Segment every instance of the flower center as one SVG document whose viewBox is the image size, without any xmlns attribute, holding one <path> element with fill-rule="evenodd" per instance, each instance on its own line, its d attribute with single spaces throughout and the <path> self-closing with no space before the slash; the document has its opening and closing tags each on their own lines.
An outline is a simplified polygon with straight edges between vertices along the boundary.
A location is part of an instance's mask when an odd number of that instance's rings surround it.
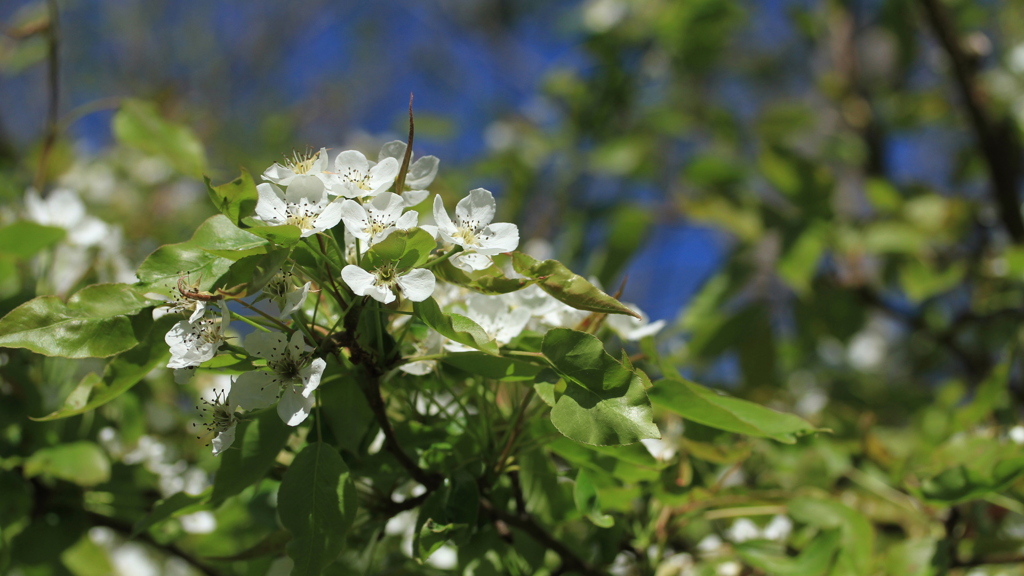
<svg viewBox="0 0 1024 576">
<path fill-rule="evenodd" d="M 291 158 L 286 158 L 286 166 L 296 174 L 306 174 L 311 170 L 319 155 L 319 151 L 314 152 L 310 150 L 303 154 L 294 151 Z"/>
<path fill-rule="evenodd" d="M 395 264 L 390 263 L 383 265 L 376 270 L 376 276 L 375 285 L 380 287 L 391 288 L 397 283 L 398 276 Z"/>
<path fill-rule="evenodd" d="M 461 241 L 465 245 L 475 246 L 479 244 L 475 228 L 465 227 L 459 227 L 453 236 L 455 238 Z"/>
<path fill-rule="evenodd" d="M 287 206 L 288 216 L 286 220 L 286 224 L 294 225 L 305 231 L 314 228 L 314 222 L 319 214 L 308 204 L 304 202 L 301 204 L 290 204 Z"/>
<path fill-rule="evenodd" d="M 369 174 L 365 174 L 353 168 L 349 168 L 344 174 L 344 178 L 357 187 L 362 190 L 367 191 L 371 190 L 369 183 L 370 178 Z"/>
</svg>

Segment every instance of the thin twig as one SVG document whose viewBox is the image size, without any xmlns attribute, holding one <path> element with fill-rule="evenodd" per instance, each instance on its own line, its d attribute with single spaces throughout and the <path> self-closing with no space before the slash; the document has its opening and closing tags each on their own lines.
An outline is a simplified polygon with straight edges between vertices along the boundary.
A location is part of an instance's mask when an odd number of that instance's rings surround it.
<svg viewBox="0 0 1024 576">
<path fill-rule="evenodd" d="M 1003 116 L 998 123 L 993 120 L 985 106 L 980 91 L 975 67 L 963 49 L 952 19 L 940 0 L 920 0 L 930 24 L 950 60 L 954 77 L 987 166 L 992 183 L 993 192 L 1002 222 L 1013 241 L 1019 244 L 1024 243 L 1024 218 L 1021 213 L 1018 186 L 1021 171 L 1020 160 L 1021 149 L 1015 126 L 1009 116 Z"/>
<path fill-rule="evenodd" d="M 521 530 L 545 547 L 557 553 L 562 561 L 561 571 L 574 571 L 587 576 L 603 576 L 604 573 L 587 562 L 570 549 L 561 541 L 553 537 L 527 514 L 512 514 L 495 507 L 488 498 L 480 497 L 481 508 L 497 520 L 507 525 Z"/>
</svg>

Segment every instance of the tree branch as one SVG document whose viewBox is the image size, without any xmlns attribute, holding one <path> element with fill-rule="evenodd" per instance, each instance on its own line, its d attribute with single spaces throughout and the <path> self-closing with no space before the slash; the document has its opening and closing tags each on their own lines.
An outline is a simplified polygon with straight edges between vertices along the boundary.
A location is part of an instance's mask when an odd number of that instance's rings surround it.
<svg viewBox="0 0 1024 576">
<path fill-rule="evenodd" d="M 940 0 L 920 0 L 932 29 L 950 59 L 953 75 L 988 169 L 994 195 L 1003 224 L 1015 244 L 1024 243 L 1024 218 L 1021 213 L 1018 189 L 1021 169 L 1020 160 L 1021 148 L 1015 126 L 1010 118 L 1004 116 L 998 123 L 991 118 L 984 105 L 984 99 L 978 88 L 976 71 L 960 42 L 953 21 Z"/>
<path fill-rule="evenodd" d="M 486 497 L 480 497 L 481 508 L 491 515 L 493 519 L 500 521 L 507 525 L 523 531 L 539 543 L 557 553 L 561 558 L 562 566 L 559 572 L 577 572 L 586 576 L 604 576 L 604 572 L 594 567 L 580 557 L 563 543 L 549 534 L 526 513 L 512 514 L 495 507 Z"/>
</svg>

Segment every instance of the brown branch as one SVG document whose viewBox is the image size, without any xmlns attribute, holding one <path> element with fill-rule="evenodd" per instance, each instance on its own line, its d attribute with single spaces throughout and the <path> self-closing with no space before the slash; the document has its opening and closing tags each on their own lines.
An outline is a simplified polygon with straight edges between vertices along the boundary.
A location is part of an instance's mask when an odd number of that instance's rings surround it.
<svg viewBox="0 0 1024 576">
<path fill-rule="evenodd" d="M 397 177 L 394 190 L 396 194 L 403 194 L 405 182 L 411 159 L 414 136 L 413 103 L 413 94 L 410 93 L 409 108 L 409 131 L 407 144 L 400 170 Z"/>
<path fill-rule="evenodd" d="M 525 513 L 512 514 L 495 507 L 488 498 L 480 497 L 481 508 L 491 515 L 494 520 L 523 531 L 540 544 L 557 553 L 561 559 L 562 565 L 559 572 L 575 572 L 588 576 L 604 576 L 604 572 L 596 568 L 584 560 L 559 540 L 550 535 L 546 530 L 534 521 L 532 517 Z"/>
<path fill-rule="evenodd" d="M 963 48 L 956 31 L 954 22 L 940 0 L 920 0 L 932 29 L 950 59 L 953 75 L 986 163 L 992 184 L 992 189 L 1002 222 L 1013 241 L 1018 244 L 1024 243 L 1024 218 L 1021 213 L 1018 189 L 1021 169 L 1020 161 L 1021 147 L 1016 132 L 1016 127 L 1007 115 L 997 122 L 988 113 L 977 80 L 976 68 Z"/>
</svg>

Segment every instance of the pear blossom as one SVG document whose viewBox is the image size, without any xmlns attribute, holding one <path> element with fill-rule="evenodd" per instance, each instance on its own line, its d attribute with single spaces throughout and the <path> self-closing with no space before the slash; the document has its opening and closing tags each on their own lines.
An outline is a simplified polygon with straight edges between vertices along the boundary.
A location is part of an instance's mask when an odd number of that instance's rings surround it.
<svg viewBox="0 0 1024 576">
<path fill-rule="evenodd" d="M 289 271 L 281 271 L 271 278 L 263 288 L 259 299 L 265 298 L 270 300 L 278 306 L 280 319 L 287 317 L 301 307 L 309 293 L 311 286 L 311 282 L 306 282 L 302 287 L 296 287 L 292 280 L 293 274 Z"/>
<path fill-rule="evenodd" d="M 418 214 L 415 210 L 402 213 L 405 204 L 399 195 L 388 192 L 384 192 L 375 197 L 368 203 L 364 204 L 348 199 L 341 202 L 342 217 L 346 230 L 352 234 L 354 238 L 360 240 L 361 251 L 365 252 L 373 245 L 383 240 L 395 230 L 408 230 L 417 226 Z"/>
<path fill-rule="evenodd" d="M 231 446 L 234 440 L 236 427 L 239 419 L 235 412 L 236 405 L 230 402 L 228 395 L 224 390 L 214 390 L 214 401 L 201 400 L 208 408 L 196 407 L 202 412 L 206 413 L 210 419 L 201 426 L 206 429 L 208 433 L 215 435 L 211 441 L 214 456 L 218 455 Z"/>
<path fill-rule="evenodd" d="M 440 160 L 434 156 L 424 156 L 411 163 L 404 183 L 407 190 L 395 190 L 400 194 L 406 206 L 415 206 L 427 198 L 429 191 L 425 188 L 432 183 L 436 176 Z M 407 147 L 407 143 L 397 140 L 386 143 L 381 149 L 379 155 L 379 160 L 383 161 L 387 158 L 393 158 L 402 164 Z"/>
<path fill-rule="evenodd" d="M 348 265 L 342 269 L 341 276 L 345 283 L 352 289 L 355 294 L 364 296 L 368 295 L 376 300 L 385 304 L 392 302 L 396 299 L 395 288 L 400 289 L 406 299 L 415 302 L 420 302 L 431 296 L 434 290 L 436 281 L 432 271 L 422 268 L 411 269 L 403 272 L 399 271 L 396 263 L 385 263 L 371 271 L 367 271 L 357 265 Z"/>
<path fill-rule="evenodd" d="M 246 337 L 244 347 L 250 354 L 266 359 L 268 370 L 256 370 L 240 375 L 231 390 L 230 401 L 247 410 L 258 410 L 277 403 L 277 413 L 288 426 L 296 426 L 306 419 L 315 403 L 313 393 L 319 385 L 327 362 L 321 358 L 309 360 L 308 353 L 311 349 L 305 344 L 301 331 L 295 331 L 289 339 L 284 333 L 255 332 Z"/>
<path fill-rule="evenodd" d="M 172 355 L 166 367 L 174 369 L 185 369 L 198 366 L 214 357 L 225 337 L 225 332 L 230 322 L 230 312 L 224 303 L 220 302 L 221 318 L 210 318 L 205 315 L 194 321 L 183 320 L 174 325 L 164 338 L 169 347 Z"/>
<path fill-rule="evenodd" d="M 465 316 L 477 323 L 489 337 L 500 345 L 505 345 L 522 332 L 531 318 L 530 310 L 521 306 L 513 307 L 514 299 L 512 294 L 494 296 L 474 293 L 468 296 Z M 444 345 L 447 350 L 455 352 L 472 350 L 473 349 L 456 342 L 449 342 Z"/>
<path fill-rule="evenodd" d="M 290 186 L 298 180 L 313 178 L 320 180 L 325 185 L 331 181 L 332 174 L 327 171 L 328 163 L 326 148 L 322 148 L 318 151 L 301 154 L 295 152 L 290 158 L 286 156 L 283 164 L 275 163 L 266 170 L 262 176 L 264 180 L 282 186 Z"/>
<path fill-rule="evenodd" d="M 341 209 L 340 204 L 330 202 L 325 187 L 319 179 L 293 180 L 285 192 L 276 185 L 269 183 L 262 183 L 257 186 L 259 198 L 255 209 L 257 218 L 271 225 L 294 225 L 301 229 L 301 237 L 307 237 L 336 226 L 341 221 Z"/>
<path fill-rule="evenodd" d="M 627 341 L 638 341 L 648 336 L 652 336 L 661 330 L 665 325 L 665 320 L 659 320 L 652 323 L 646 314 L 635 304 L 622 303 L 628 308 L 639 314 L 640 318 L 618 314 L 609 314 L 605 319 L 605 324 L 621 338 Z"/>
<path fill-rule="evenodd" d="M 339 153 L 335 160 L 335 170 L 329 190 L 331 194 L 348 198 L 359 198 L 375 196 L 389 188 L 394 182 L 400 169 L 400 164 L 395 158 L 384 158 L 380 163 L 371 163 L 361 152 L 350 150 Z"/>
<path fill-rule="evenodd" d="M 25 197 L 26 216 L 29 220 L 43 225 L 64 228 L 67 232 L 67 240 L 72 246 L 86 247 L 99 245 L 109 233 L 109 226 L 101 220 L 87 214 L 84 204 L 76 193 L 69 189 L 54 189 L 44 200 L 33 188 L 28 190 Z"/>
<path fill-rule="evenodd" d="M 437 226 L 438 232 L 444 241 L 462 247 L 465 252 L 457 255 L 452 259 L 453 264 L 465 269 L 480 270 L 492 265 L 490 256 L 513 250 L 519 245 L 519 234 L 517 225 L 508 223 L 492 223 L 496 206 L 492 193 L 479 187 L 473 190 L 457 204 L 455 221 L 450 220 L 439 195 L 435 197 L 433 213 Z"/>
</svg>

